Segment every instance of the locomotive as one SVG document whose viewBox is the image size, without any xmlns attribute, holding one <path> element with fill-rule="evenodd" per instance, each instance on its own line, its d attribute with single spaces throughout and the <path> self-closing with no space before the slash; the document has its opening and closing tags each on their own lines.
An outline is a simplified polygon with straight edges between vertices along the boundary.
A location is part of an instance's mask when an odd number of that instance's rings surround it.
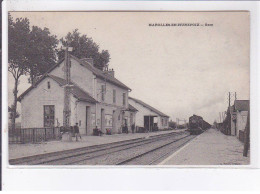
<svg viewBox="0 0 260 194">
<path fill-rule="evenodd" d="M 211 126 L 208 122 L 204 121 L 202 117 L 200 116 L 194 115 L 190 117 L 189 118 L 189 130 L 191 135 L 195 134 L 196 135 L 200 134 L 211 127 Z"/>
</svg>

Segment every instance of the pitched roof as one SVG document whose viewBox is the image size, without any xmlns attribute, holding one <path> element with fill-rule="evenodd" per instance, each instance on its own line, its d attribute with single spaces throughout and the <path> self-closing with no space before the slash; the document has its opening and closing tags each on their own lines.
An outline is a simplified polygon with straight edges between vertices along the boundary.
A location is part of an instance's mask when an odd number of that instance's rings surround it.
<svg viewBox="0 0 260 194">
<path fill-rule="evenodd" d="M 169 117 L 169 116 L 163 113 L 151 106 L 147 104 L 140 100 L 130 97 L 127 98 L 131 99 L 136 102 L 140 104 L 154 112 L 163 117 Z"/>
<path fill-rule="evenodd" d="M 133 112 L 137 112 L 138 111 L 135 107 L 130 104 L 129 103 L 129 107 L 128 110 Z"/>
<path fill-rule="evenodd" d="M 106 81 L 116 85 L 119 87 L 129 90 L 131 90 L 130 88 L 112 76 L 103 71 L 100 70 L 94 67 L 88 62 L 84 60 L 81 60 L 75 56 L 74 56 L 70 54 L 70 57 L 77 61 L 80 64 L 85 67 L 98 77 L 106 80 Z M 62 59 L 55 65 L 48 70 L 47 73 L 49 73 L 58 66 L 65 60 L 63 59 Z"/>
<path fill-rule="evenodd" d="M 75 98 L 79 99 L 78 100 L 92 103 L 96 103 L 97 101 L 86 92 L 80 88 L 75 84 L 72 82 L 69 84 L 73 85 L 71 87 L 71 92 Z M 51 78 L 55 81 L 61 86 L 64 86 L 66 84 L 66 80 L 64 79 L 53 75 L 45 74 L 40 80 L 35 83 L 35 86 L 32 86 L 28 88 L 25 92 L 18 97 L 18 99 L 20 102 L 22 98 L 36 86 L 47 77 Z"/>
<path fill-rule="evenodd" d="M 249 109 L 250 101 L 248 100 L 235 100 L 234 105 L 235 110 L 242 111 L 248 111 Z"/>
</svg>

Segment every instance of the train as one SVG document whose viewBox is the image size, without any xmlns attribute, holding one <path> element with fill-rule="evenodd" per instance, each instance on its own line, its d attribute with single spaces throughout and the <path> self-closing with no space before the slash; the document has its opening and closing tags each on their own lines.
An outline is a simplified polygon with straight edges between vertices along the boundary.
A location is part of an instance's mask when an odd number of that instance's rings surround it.
<svg viewBox="0 0 260 194">
<path fill-rule="evenodd" d="M 196 135 L 200 134 L 211 127 L 211 126 L 208 122 L 204 121 L 204 119 L 200 116 L 194 114 L 193 116 L 189 117 L 189 131 L 191 135 Z"/>
</svg>

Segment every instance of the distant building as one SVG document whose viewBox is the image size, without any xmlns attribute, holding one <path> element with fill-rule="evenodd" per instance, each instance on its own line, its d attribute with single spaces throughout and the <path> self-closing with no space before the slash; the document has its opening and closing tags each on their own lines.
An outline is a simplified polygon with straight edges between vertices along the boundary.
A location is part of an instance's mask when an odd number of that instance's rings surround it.
<svg viewBox="0 0 260 194">
<path fill-rule="evenodd" d="M 138 111 L 136 114 L 136 123 L 135 123 L 137 127 L 143 127 L 147 129 L 148 130 L 153 130 L 153 129 L 158 127 L 159 130 L 164 129 L 169 127 L 169 116 L 163 113 L 151 106 L 147 104 L 140 100 L 130 97 L 129 98 L 129 104 L 136 108 Z"/>
<path fill-rule="evenodd" d="M 249 109 L 250 101 L 248 100 L 235 100 L 234 105 L 231 107 L 230 112 L 232 116 L 231 123 L 231 135 L 237 136 L 239 138 L 239 133 L 240 135 L 241 136 L 244 132 L 246 126 L 248 113 Z M 240 137 L 240 139 L 242 138 Z"/>
<path fill-rule="evenodd" d="M 114 70 L 106 70 L 102 71 L 94 67 L 92 59 L 80 59 L 70 54 L 71 68 L 70 66 L 71 84 L 70 106 L 71 114 L 70 121 L 71 125 L 79 124 L 80 133 L 90 135 L 93 133 L 93 128 L 98 127 L 105 133 L 106 129 L 110 129 L 113 133 L 122 133 L 122 126 L 127 125 L 130 131 L 130 127 L 135 121 L 135 114 L 137 110 L 128 104 L 128 93 L 132 90 L 114 77 Z M 21 120 L 22 128 L 36 128 L 58 126 L 63 126 L 64 95 L 64 85 L 66 85 L 64 67 L 64 59 L 48 71 L 42 78 L 24 92 L 18 99 L 21 103 Z"/>
</svg>

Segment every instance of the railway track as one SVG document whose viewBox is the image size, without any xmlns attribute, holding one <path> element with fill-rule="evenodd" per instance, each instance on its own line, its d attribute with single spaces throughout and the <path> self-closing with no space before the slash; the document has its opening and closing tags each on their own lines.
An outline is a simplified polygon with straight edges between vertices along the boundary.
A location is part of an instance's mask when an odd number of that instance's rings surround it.
<svg viewBox="0 0 260 194">
<path fill-rule="evenodd" d="M 168 156 L 176 151 L 181 147 L 187 143 L 194 138 L 194 136 L 188 135 L 175 140 L 171 141 L 157 147 L 144 152 L 137 155 L 133 157 L 130 157 L 117 163 L 116 165 L 156 165 Z"/>
<path fill-rule="evenodd" d="M 81 162 L 97 158 L 102 157 L 109 154 L 115 153 L 140 146 L 141 146 L 155 142 L 164 140 L 174 136 L 177 137 L 185 133 L 185 132 L 176 133 L 175 131 L 171 133 L 164 134 L 152 136 L 148 138 L 140 138 L 117 142 L 86 147 L 71 150 L 56 152 L 54 153 L 44 154 L 33 156 L 16 159 L 9 160 L 11 165 L 68 165 L 81 163 Z"/>
</svg>

